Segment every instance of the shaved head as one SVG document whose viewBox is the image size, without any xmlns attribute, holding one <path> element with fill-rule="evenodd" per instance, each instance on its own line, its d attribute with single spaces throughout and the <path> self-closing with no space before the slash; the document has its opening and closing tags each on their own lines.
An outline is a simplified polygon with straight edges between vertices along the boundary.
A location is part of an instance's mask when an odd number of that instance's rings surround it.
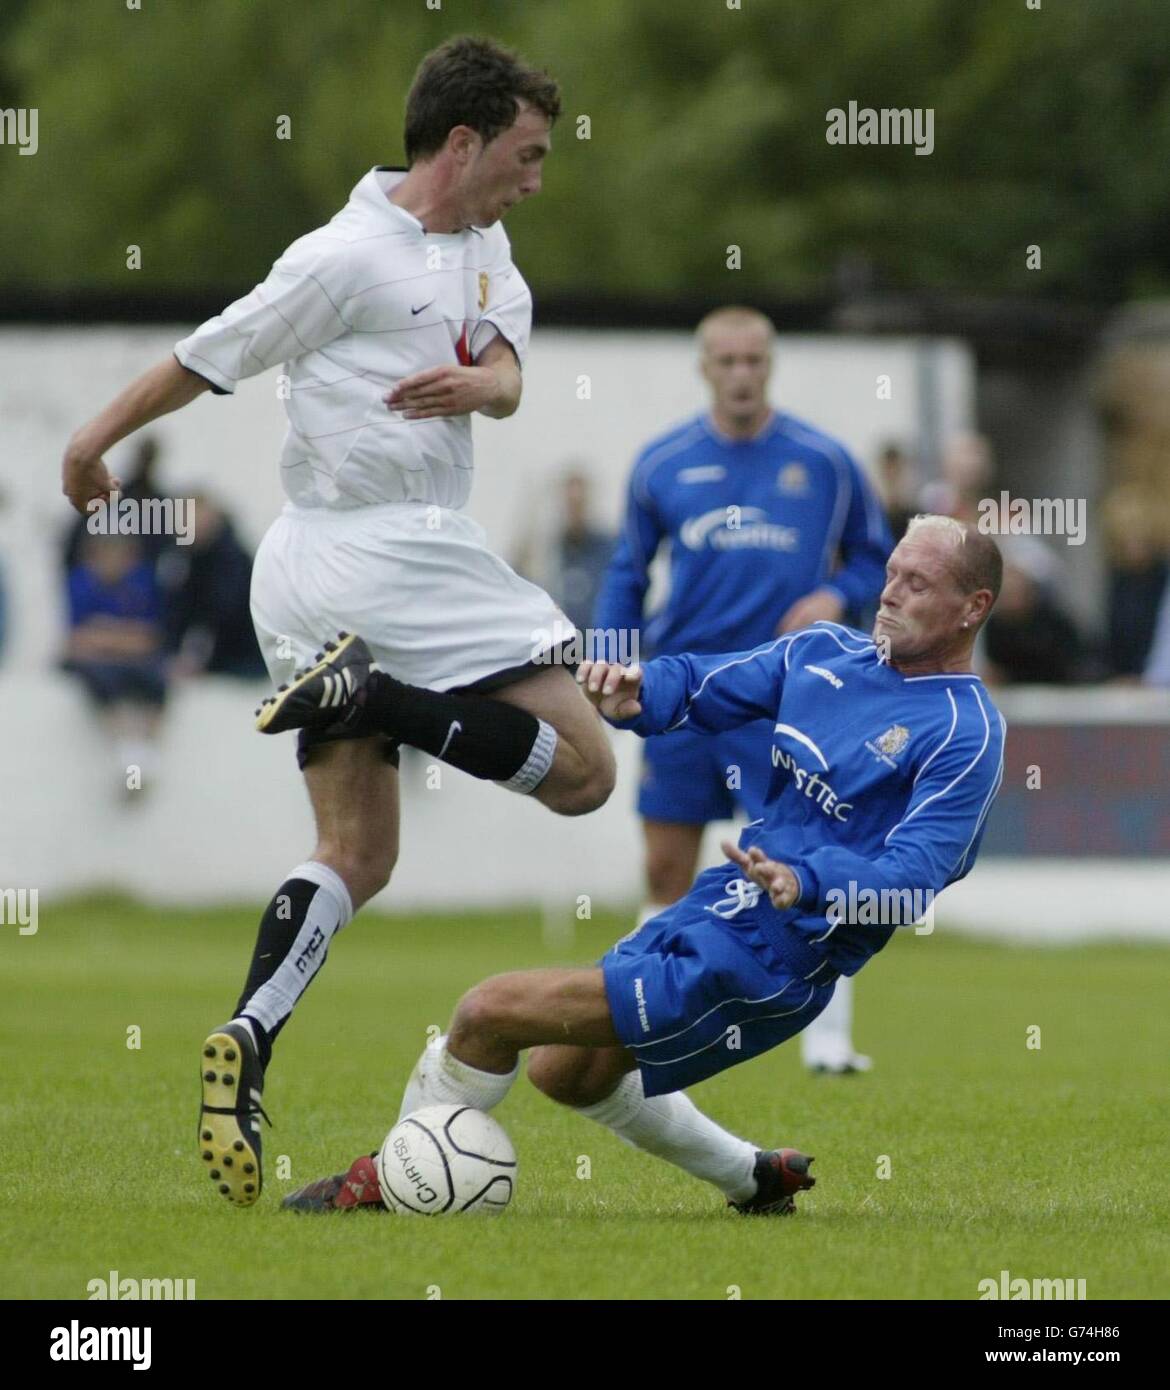
<svg viewBox="0 0 1170 1390">
<path fill-rule="evenodd" d="M 719 330 L 728 329 L 733 331 L 747 329 L 762 333 L 769 351 L 775 336 L 775 328 L 771 320 L 760 311 L 744 306 L 724 306 L 709 312 L 698 324 L 696 334 L 701 352 L 705 354 L 709 351 L 712 339 Z"/>
<path fill-rule="evenodd" d="M 733 438 L 749 438 L 763 427 L 770 415 L 767 392 L 772 366 L 772 347 L 775 331 L 771 321 L 757 310 L 740 306 L 725 306 L 708 313 L 696 327 L 700 371 L 712 391 L 712 417 L 718 430 Z"/>
</svg>

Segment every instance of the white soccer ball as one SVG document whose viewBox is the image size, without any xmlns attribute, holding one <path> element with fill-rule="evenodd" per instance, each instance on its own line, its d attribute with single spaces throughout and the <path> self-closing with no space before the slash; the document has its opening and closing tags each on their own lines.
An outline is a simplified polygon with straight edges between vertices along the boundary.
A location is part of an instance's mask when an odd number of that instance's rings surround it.
<svg viewBox="0 0 1170 1390">
<path fill-rule="evenodd" d="M 420 1109 L 399 1121 L 381 1146 L 376 1165 L 383 1203 L 393 1212 L 431 1215 L 472 1211 L 501 1212 L 511 1201 L 517 1167 L 516 1153 L 505 1131 L 489 1114 L 466 1106 L 437 1105 Z"/>
</svg>

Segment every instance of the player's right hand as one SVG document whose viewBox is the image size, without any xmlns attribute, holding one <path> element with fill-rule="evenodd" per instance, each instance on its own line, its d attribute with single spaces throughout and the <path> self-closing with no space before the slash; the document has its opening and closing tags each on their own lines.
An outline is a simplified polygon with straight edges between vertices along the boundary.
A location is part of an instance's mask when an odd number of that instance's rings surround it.
<svg viewBox="0 0 1170 1390">
<path fill-rule="evenodd" d="M 759 846 L 752 846 L 745 852 L 732 842 L 725 840 L 720 844 L 726 856 L 739 866 L 745 877 L 767 892 L 772 905 L 779 910 L 786 910 L 794 905 L 800 896 L 800 883 L 791 868 L 785 864 L 769 859 Z"/>
<path fill-rule="evenodd" d="M 577 680 L 587 698 L 605 717 L 619 721 L 632 719 L 642 712 L 642 706 L 638 699 L 644 674 L 640 665 L 625 666 L 615 663 L 587 660 L 578 665 Z"/>
<path fill-rule="evenodd" d="M 62 490 L 76 510 L 84 514 L 88 512 L 90 503 L 95 500 L 107 500 L 111 492 L 121 490 L 121 480 L 109 472 L 102 457 L 91 453 L 74 440 L 70 442 L 65 454 L 62 467 Z"/>
</svg>

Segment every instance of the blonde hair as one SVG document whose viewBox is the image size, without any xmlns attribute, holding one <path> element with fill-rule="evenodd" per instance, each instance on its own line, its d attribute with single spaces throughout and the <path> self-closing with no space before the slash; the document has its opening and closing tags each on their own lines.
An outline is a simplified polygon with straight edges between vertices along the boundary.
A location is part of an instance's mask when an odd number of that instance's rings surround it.
<svg viewBox="0 0 1170 1390">
<path fill-rule="evenodd" d="M 773 322 L 760 311 L 746 306 L 730 305 L 717 308 L 705 315 L 696 327 L 696 337 L 701 352 L 705 352 L 708 347 L 707 339 L 711 329 L 718 326 L 739 327 L 759 327 L 764 329 L 770 347 L 776 331 Z"/>
<path fill-rule="evenodd" d="M 923 531 L 943 536 L 951 547 L 951 572 L 962 593 L 969 594 L 984 588 L 991 590 L 993 605 L 1002 586 L 1003 563 L 1001 553 L 996 543 L 969 523 L 940 514 L 916 514 L 907 524 L 904 541 Z"/>
</svg>

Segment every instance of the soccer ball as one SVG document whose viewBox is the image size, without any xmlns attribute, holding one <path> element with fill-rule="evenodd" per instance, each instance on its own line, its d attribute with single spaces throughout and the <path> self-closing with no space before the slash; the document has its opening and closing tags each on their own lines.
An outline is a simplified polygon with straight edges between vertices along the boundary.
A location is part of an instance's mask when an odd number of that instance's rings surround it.
<svg viewBox="0 0 1170 1390">
<path fill-rule="evenodd" d="M 500 1212 L 511 1200 L 517 1166 L 515 1151 L 504 1129 L 486 1113 L 466 1106 L 436 1105 L 420 1109 L 399 1121 L 383 1142 L 376 1164 L 381 1195 L 385 1206 L 393 1212 L 431 1215 L 472 1211 Z"/>
</svg>

